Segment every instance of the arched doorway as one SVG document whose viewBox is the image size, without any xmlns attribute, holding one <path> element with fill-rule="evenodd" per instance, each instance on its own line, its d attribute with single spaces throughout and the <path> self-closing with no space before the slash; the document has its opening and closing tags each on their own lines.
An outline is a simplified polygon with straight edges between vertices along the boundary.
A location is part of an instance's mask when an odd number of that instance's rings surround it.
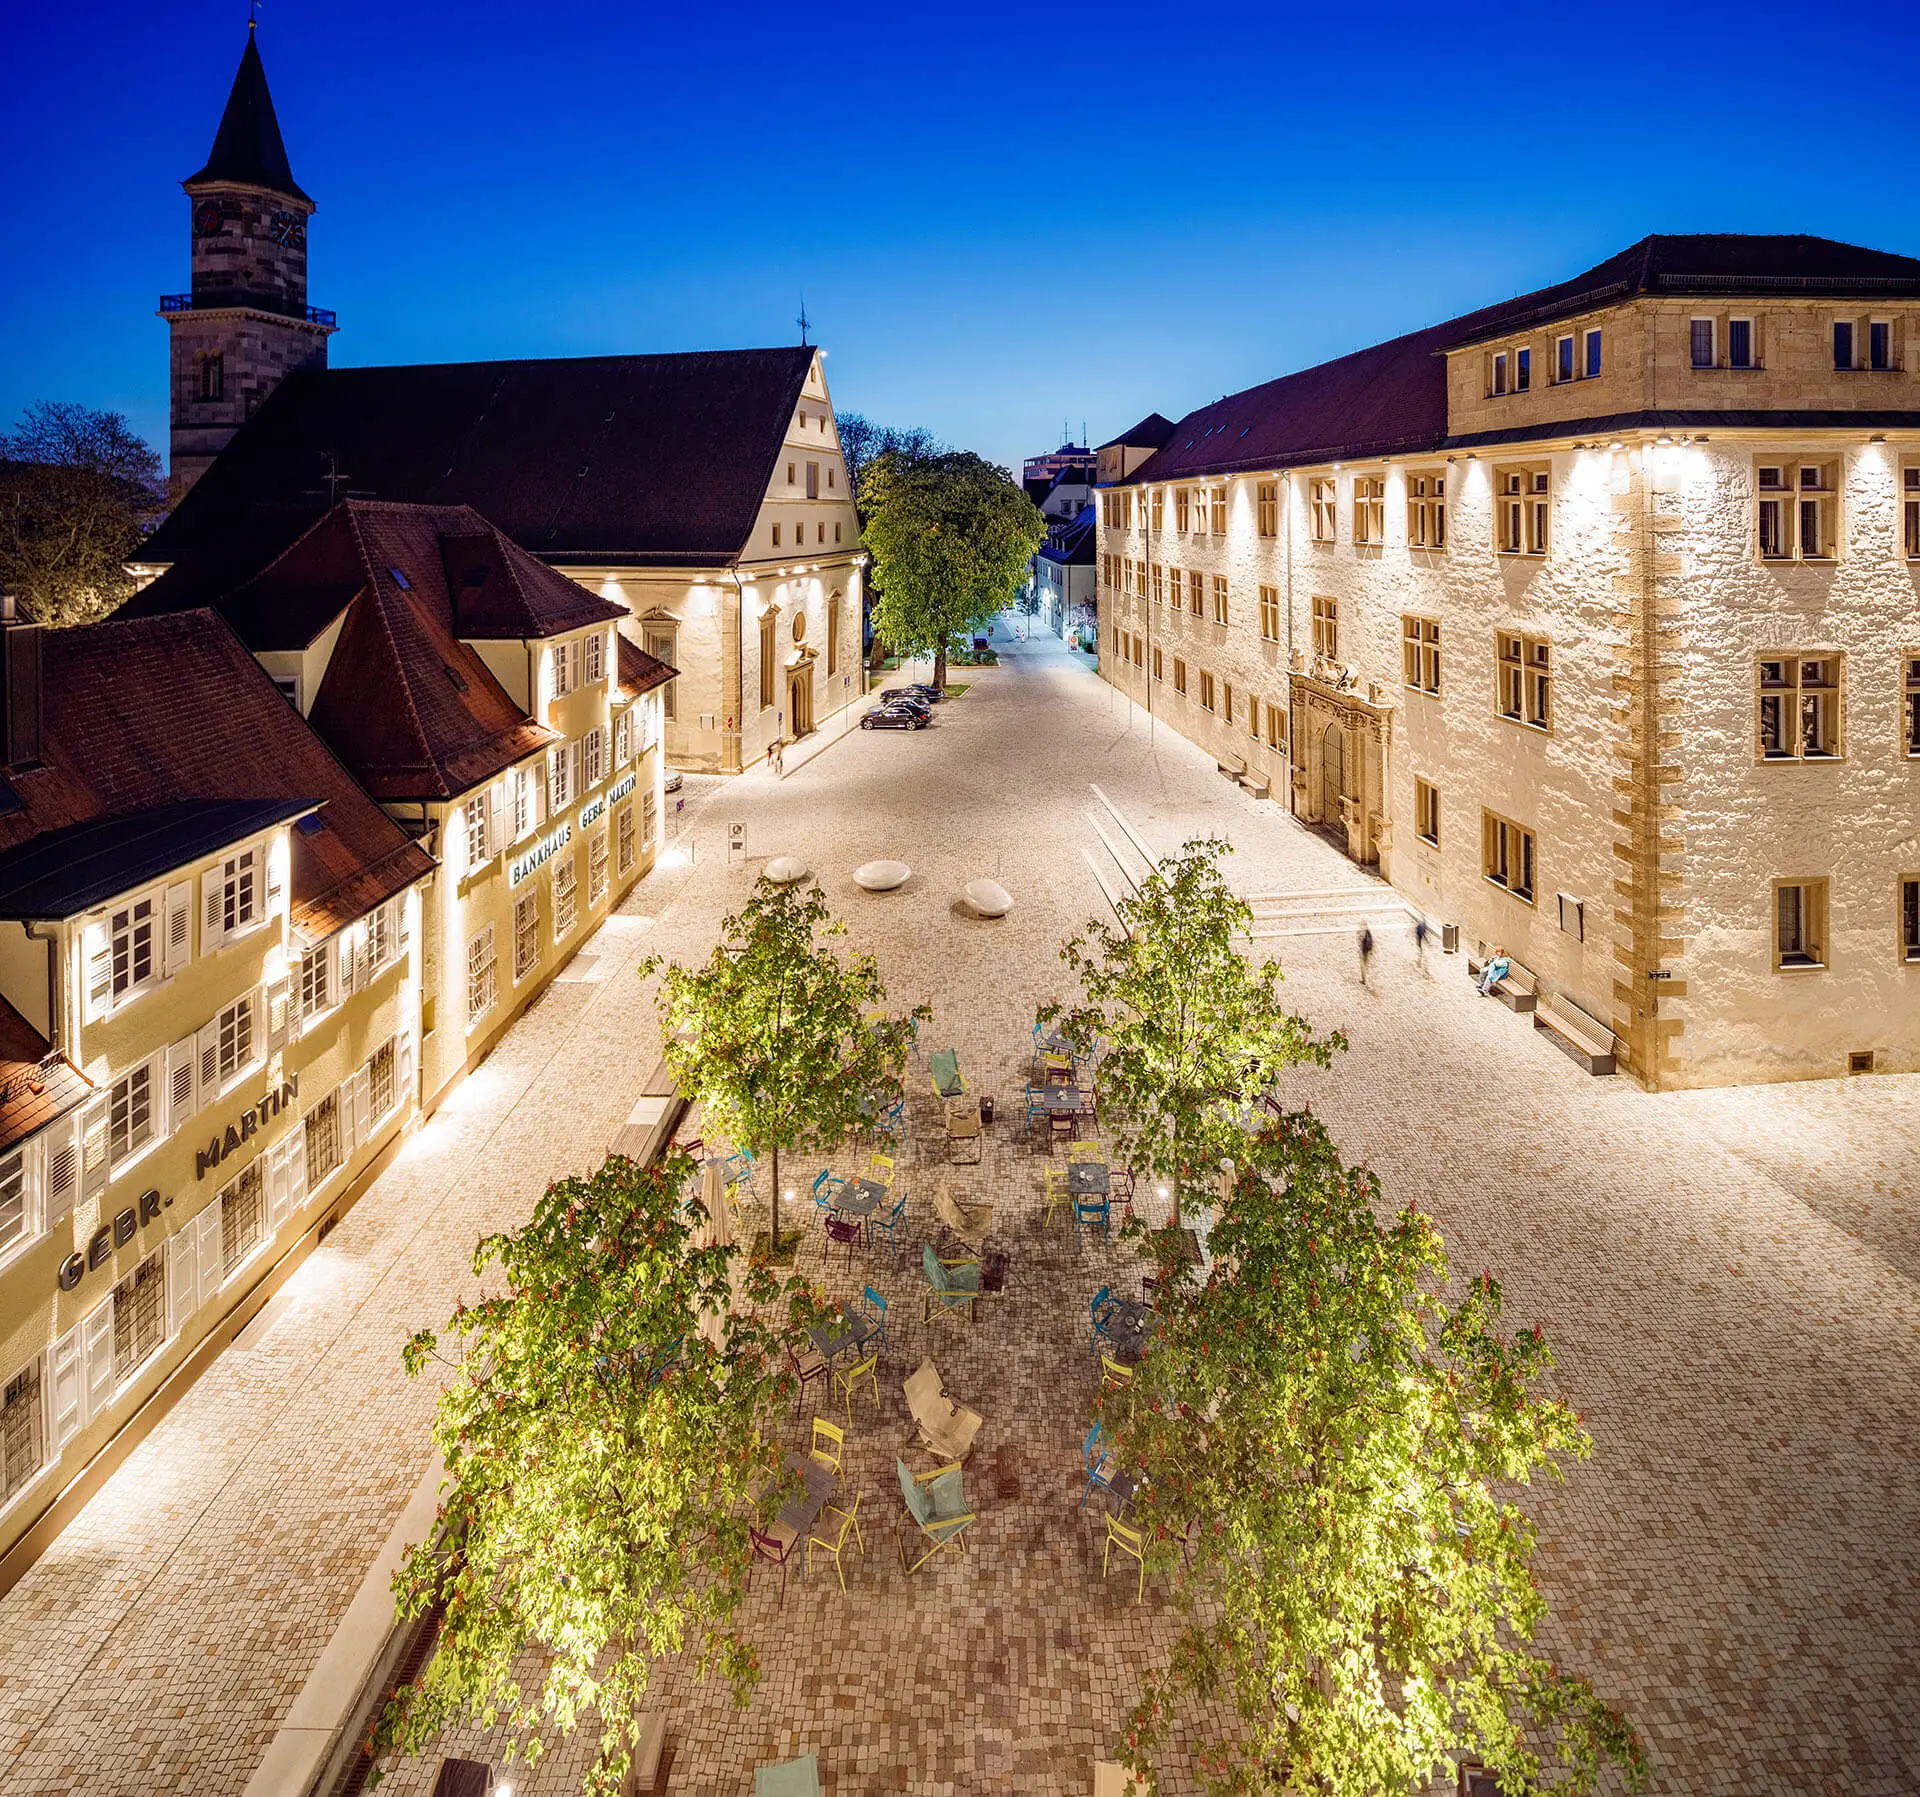
<svg viewBox="0 0 1920 1797">
<path fill-rule="evenodd" d="M 1340 800 L 1346 795 L 1345 770 L 1345 729 L 1338 723 L 1329 723 L 1323 733 L 1321 749 L 1321 798 L 1319 814 L 1321 822 L 1336 826 L 1341 822 Z"/>
</svg>

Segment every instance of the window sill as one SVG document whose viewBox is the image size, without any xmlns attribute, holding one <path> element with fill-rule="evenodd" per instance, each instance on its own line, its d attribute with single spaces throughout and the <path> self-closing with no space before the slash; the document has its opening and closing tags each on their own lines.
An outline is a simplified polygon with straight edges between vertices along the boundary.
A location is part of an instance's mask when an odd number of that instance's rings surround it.
<svg viewBox="0 0 1920 1797">
<path fill-rule="evenodd" d="M 1535 899 L 1532 892 L 1513 888 L 1490 875 L 1483 875 L 1484 882 L 1531 908 L 1535 905 Z"/>
<path fill-rule="evenodd" d="M 1803 973 L 1827 971 L 1827 964 L 1817 958 L 1803 960 L 1783 960 L 1776 963 L 1775 971 L 1781 973 Z"/>
<path fill-rule="evenodd" d="M 1496 554 L 1503 560 L 1544 562 L 1547 558 L 1546 552 L 1521 550 L 1499 549 Z"/>
<path fill-rule="evenodd" d="M 61 1459 L 60 1449 L 52 1449 L 40 1468 L 10 1497 L 0 1502 L 0 1518 L 21 1504 L 37 1491 L 59 1470 Z"/>
</svg>

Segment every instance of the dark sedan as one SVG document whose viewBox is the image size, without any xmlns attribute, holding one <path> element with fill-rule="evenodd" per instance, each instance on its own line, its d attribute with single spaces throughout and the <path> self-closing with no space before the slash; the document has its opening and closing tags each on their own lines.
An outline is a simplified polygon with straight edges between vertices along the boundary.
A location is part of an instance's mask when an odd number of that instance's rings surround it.
<svg viewBox="0 0 1920 1797">
<path fill-rule="evenodd" d="M 873 708 L 861 719 L 861 729 L 886 729 L 918 730 L 926 728 L 929 721 L 928 713 L 918 707 L 902 704 L 884 703 Z"/>
<path fill-rule="evenodd" d="M 915 687 L 885 689 L 878 695 L 880 703 L 887 705 L 904 706 L 927 712 L 931 711 L 931 702 L 919 688 Z"/>
</svg>

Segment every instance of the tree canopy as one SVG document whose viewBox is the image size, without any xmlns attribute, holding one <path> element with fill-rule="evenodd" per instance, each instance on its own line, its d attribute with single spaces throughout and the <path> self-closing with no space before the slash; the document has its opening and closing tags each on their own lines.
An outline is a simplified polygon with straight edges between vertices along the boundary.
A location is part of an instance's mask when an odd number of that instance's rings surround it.
<svg viewBox="0 0 1920 1797">
<path fill-rule="evenodd" d="M 130 597 L 135 587 L 125 565 L 165 507 L 165 495 L 158 454 L 132 431 L 123 415 L 64 402 L 40 402 L 27 409 L 16 432 L 0 436 L 0 589 L 18 597 L 23 616 L 57 627 L 94 621 Z"/>
<path fill-rule="evenodd" d="M 948 643 L 954 635 L 980 628 L 1011 603 L 1046 527 L 1040 512 L 1007 471 L 965 451 L 923 456 L 892 449 L 875 456 L 862 474 L 863 541 L 873 557 L 874 598 L 872 616 L 876 634 L 902 656 L 933 655 L 936 684 L 945 685 Z"/>
<path fill-rule="evenodd" d="M 402 1618 L 445 1605 L 437 1648 L 417 1683 L 399 1690 L 378 1728 L 379 1744 L 415 1752 L 457 1721 L 507 1727 L 526 1760 L 597 1712 L 602 1740 L 590 1789 L 612 1791 L 625 1768 L 652 1660 L 695 1647 L 701 1676 L 717 1672 L 744 1704 L 758 1677 L 757 1658 L 735 1625 L 749 1563 L 748 1527 L 780 1465 L 777 1444 L 760 1433 L 760 1419 L 783 1389 L 780 1356 L 796 1319 L 775 1323 L 773 1278 L 762 1270 L 748 1282 L 757 1314 L 729 1314 L 731 1248 L 696 1248 L 693 1233 L 706 1211 L 680 1194 L 694 1167 L 684 1155 L 647 1167 L 615 1156 L 591 1177 L 563 1179 L 548 1189 L 525 1228 L 484 1238 L 474 1254 L 475 1274 L 502 1282 L 474 1305 L 458 1305 L 443 1332 L 420 1331 L 404 1351 L 410 1376 L 437 1362 L 453 1373 L 436 1409 L 432 1433 L 446 1465 L 442 1538 L 411 1547 L 394 1582 Z M 703 1312 L 726 1316 L 719 1351 L 697 1329 Z M 528 1663 L 543 1665 L 537 1686 L 520 1682 Z"/>
<path fill-rule="evenodd" d="M 847 470 L 849 488 L 863 523 L 866 515 L 862 495 L 862 478 L 867 465 L 882 453 L 894 453 L 917 459 L 926 459 L 948 453 L 948 447 L 923 426 L 903 427 L 878 425 L 858 412 L 836 412 L 835 421 L 844 464 Z"/>
<path fill-rule="evenodd" d="M 743 910 L 722 923 L 720 941 L 703 967 L 687 969 L 650 956 L 640 967 L 643 978 L 662 970 L 666 1057 L 686 1097 L 701 1104 L 704 1124 L 739 1148 L 772 1156 L 771 1242 L 779 1248 L 779 1155 L 784 1149 L 833 1149 L 866 1120 L 863 1108 L 877 1092 L 897 1088 L 909 1038 L 905 1019 L 867 1023 L 868 1013 L 884 1005 L 885 992 L 875 960 L 867 954 L 838 955 L 827 939 L 845 933 L 818 886 L 780 886 L 762 878 Z M 917 1022 L 932 1015 L 924 1004 L 908 1015 Z"/>
<path fill-rule="evenodd" d="M 1553 1360 L 1539 1328 L 1503 1333 L 1501 1289 L 1485 1274 L 1450 1302 L 1444 1245 L 1430 1220 L 1410 1206 L 1382 1225 L 1377 1178 L 1344 1162 L 1314 1117 L 1293 1111 L 1246 1137 L 1211 1240 L 1212 1270 L 1201 1286 L 1163 1280 L 1158 1331 L 1132 1390 L 1101 1401 L 1121 1462 L 1141 1478 L 1132 1523 L 1148 1532 L 1151 1562 L 1172 1572 L 1180 1627 L 1166 1667 L 1148 1678 L 1123 1738 L 1122 1761 L 1144 1771 L 1175 1727 L 1189 1726 L 1207 1791 L 1417 1797 L 1455 1753 L 1479 1756 L 1510 1790 L 1590 1791 L 1609 1760 L 1639 1789 L 1649 1765 L 1634 1731 L 1589 1685 L 1529 1648 L 1546 1610 L 1529 1565 L 1536 1532 L 1515 1491 L 1591 1451 L 1576 1414 L 1538 1389 Z"/>
<path fill-rule="evenodd" d="M 1193 840 L 1155 866 L 1135 892 L 1118 900 L 1114 925 L 1097 918 L 1061 948 L 1062 959 L 1082 984 L 1083 1000 L 1044 1011 L 1083 1052 L 1098 1050 L 1101 1114 L 1122 1160 L 1171 1184 L 1177 1210 L 1181 1189 L 1232 1152 L 1249 1110 L 1286 1068 L 1304 1062 L 1324 1067 L 1346 1043 L 1337 1033 L 1321 1039 L 1280 1001 L 1281 969 L 1271 961 L 1253 964 L 1237 946 L 1251 926 L 1251 910 L 1229 889 L 1219 865 L 1232 848 L 1224 840 Z"/>
</svg>

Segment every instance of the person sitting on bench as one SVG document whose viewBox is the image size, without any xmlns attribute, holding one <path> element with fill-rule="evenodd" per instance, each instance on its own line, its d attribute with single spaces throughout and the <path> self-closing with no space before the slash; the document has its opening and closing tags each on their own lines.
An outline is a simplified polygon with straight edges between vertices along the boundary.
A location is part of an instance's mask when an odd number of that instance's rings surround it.
<svg viewBox="0 0 1920 1797">
<path fill-rule="evenodd" d="M 1496 944 L 1482 970 L 1478 984 L 1478 988 L 1482 996 L 1491 995 L 1496 987 L 1508 976 L 1511 968 L 1510 960 L 1503 949 Z"/>
</svg>

